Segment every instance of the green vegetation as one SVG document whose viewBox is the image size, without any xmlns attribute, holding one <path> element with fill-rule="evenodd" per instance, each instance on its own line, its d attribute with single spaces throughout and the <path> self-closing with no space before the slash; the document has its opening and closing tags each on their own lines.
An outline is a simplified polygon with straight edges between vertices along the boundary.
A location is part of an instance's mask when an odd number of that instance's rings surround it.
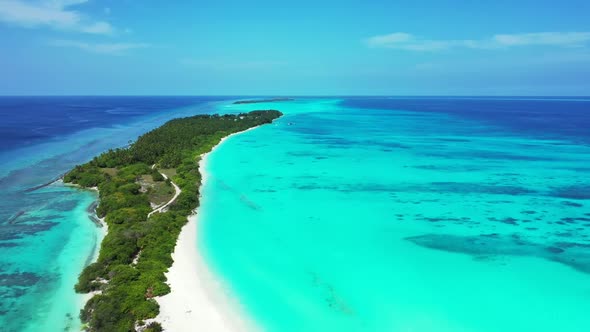
<svg viewBox="0 0 590 332">
<path fill-rule="evenodd" d="M 99 187 L 99 202 L 97 210 L 98 217 L 105 217 L 109 230 L 102 243 L 98 260 L 83 271 L 75 288 L 78 293 L 99 290 L 100 294 L 93 297 L 81 312 L 81 318 L 89 331 L 135 331 L 135 324 L 158 315 L 159 307 L 153 297 L 167 294 L 170 290 L 164 274 L 173 262 L 171 256 L 182 226 L 187 222 L 187 218 L 198 205 L 201 176 L 198 170 L 200 155 L 209 151 L 225 136 L 256 126 L 269 123 L 283 114 L 275 110 L 253 112 L 237 115 L 203 115 L 173 120 L 158 128 L 143 135 L 127 149 L 109 150 L 86 164 L 77 166 L 65 176 L 64 181 L 86 187 Z M 148 220 L 147 215 L 152 209 L 149 203 L 154 203 L 151 191 L 141 187 L 142 180 L 148 179 L 164 188 L 171 185 L 155 170 L 162 167 L 182 191 L 166 212 L 153 214 Z M 159 323 L 150 323 L 143 331 L 161 331 Z"/>
</svg>

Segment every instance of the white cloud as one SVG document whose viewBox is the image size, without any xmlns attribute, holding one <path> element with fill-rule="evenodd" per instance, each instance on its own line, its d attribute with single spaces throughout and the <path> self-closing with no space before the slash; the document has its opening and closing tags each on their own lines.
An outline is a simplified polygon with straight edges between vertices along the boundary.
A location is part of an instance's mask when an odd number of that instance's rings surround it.
<svg viewBox="0 0 590 332">
<path fill-rule="evenodd" d="M 366 42 L 371 46 L 375 46 L 377 47 L 385 45 L 390 45 L 406 43 L 410 42 L 414 38 L 411 34 L 400 32 L 396 32 L 390 34 L 384 35 L 380 35 L 369 38 Z"/>
<path fill-rule="evenodd" d="M 563 46 L 582 46 L 590 41 L 590 32 L 567 32 L 563 33 L 555 32 L 546 32 L 542 33 L 511 34 L 502 34 L 493 36 L 493 41 L 501 45 L 506 46 L 540 45 Z"/>
<path fill-rule="evenodd" d="M 420 38 L 408 33 L 396 32 L 391 34 L 374 36 L 366 39 L 367 46 L 374 47 L 397 49 L 411 51 L 436 51 L 454 48 L 487 49 L 494 49 L 521 46 L 542 46 L 565 47 L 580 47 L 584 46 L 590 42 L 590 32 L 549 32 L 535 33 L 513 34 L 497 34 L 488 39 L 474 40 L 469 39 L 459 40 L 433 40 Z"/>
<path fill-rule="evenodd" d="M 44 2 L 51 6 L 53 6 L 59 8 L 70 6 L 72 6 L 82 4 L 88 2 L 88 0 L 47 0 Z"/>
<path fill-rule="evenodd" d="M 114 55 L 124 55 L 128 51 L 135 49 L 147 48 L 151 46 L 150 44 L 142 43 L 91 43 L 79 41 L 69 40 L 57 40 L 50 42 L 50 46 L 62 47 L 77 48 L 88 52 L 105 54 Z"/>
<path fill-rule="evenodd" d="M 20 0 L 0 0 L 0 22 L 6 23 L 29 28 L 44 26 L 56 29 L 76 31 L 92 34 L 111 34 L 114 30 L 110 23 L 103 21 L 95 21 L 85 16 L 78 11 L 70 9 L 73 6 L 84 4 L 88 0 L 50 0 L 31 2 L 27 2 Z"/>
<path fill-rule="evenodd" d="M 97 22 L 92 24 L 85 26 L 80 29 L 82 32 L 94 34 L 108 34 L 112 33 L 113 29 L 112 29 L 111 25 L 105 22 Z"/>
</svg>

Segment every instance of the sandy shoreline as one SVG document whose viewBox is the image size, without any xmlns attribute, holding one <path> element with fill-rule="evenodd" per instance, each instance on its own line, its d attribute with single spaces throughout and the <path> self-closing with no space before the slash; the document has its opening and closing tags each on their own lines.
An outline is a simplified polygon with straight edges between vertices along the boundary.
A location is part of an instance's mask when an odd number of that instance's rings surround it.
<svg viewBox="0 0 590 332">
<path fill-rule="evenodd" d="M 232 300 L 222 285 L 209 270 L 203 257 L 198 250 L 198 235 L 199 207 L 196 214 L 190 216 L 188 223 L 182 228 L 173 255 L 174 263 L 166 274 L 172 292 L 156 299 L 160 306 L 160 313 L 155 320 L 161 323 L 165 331 L 172 331 L 176 332 L 191 331 L 240 332 L 257 330 L 254 324 L 247 319 L 240 311 L 238 303 Z M 208 178 L 206 168 L 208 155 L 229 137 L 257 128 L 253 127 L 247 130 L 227 136 L 216 145 L 211 152 L 203 155 L 199 164 L 199 168 L 202 178 L 201 188 Z"/>
<path fill-rule="evenodd" d="M 96 214 L 95 210 L 99 200 L 98 195 L 98 188 L 96 187 L 88 188 L 88 189 L 97 193 L 97 197 L 95 203 L 92 204 L 93 209 L 91 212 L 87 209 L 88 219 L 95 224 L 97 229 L 95 247 L 93 252 L 91 256 L 87 261 L 84 267 L 80 273 L 89 265 L 93 263 L 97 262 L 100 252 L 101 245 L 108 232 L 108 225 L 105 220 L 105 218 L 99 218 Z M 87 293 L 78 293 L 78 297 L 80 302 L 79 305 L 80 309 L 84 309 L 87 302 L 93 297 L 101 293 L 100 291 L 94 291 Z M 69 186 L 80 187 L 78 185 L 68 184 L 63 183 Z"/>
</svg>

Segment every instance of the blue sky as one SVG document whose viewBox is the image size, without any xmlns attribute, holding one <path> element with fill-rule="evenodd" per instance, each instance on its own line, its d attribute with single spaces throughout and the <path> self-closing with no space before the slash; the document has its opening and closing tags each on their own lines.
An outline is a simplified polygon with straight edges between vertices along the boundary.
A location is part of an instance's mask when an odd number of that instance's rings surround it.
<svg viewBox="0 0 590 332">
<path fill-rule="evenodd" d="M 0 94 L 167 95 L 590 95 L 590 1 L 499 0 L 495 1 L 389 1 L 307 0 L 292 1 L 160 0 L 0 0 Z"/>
</svg>

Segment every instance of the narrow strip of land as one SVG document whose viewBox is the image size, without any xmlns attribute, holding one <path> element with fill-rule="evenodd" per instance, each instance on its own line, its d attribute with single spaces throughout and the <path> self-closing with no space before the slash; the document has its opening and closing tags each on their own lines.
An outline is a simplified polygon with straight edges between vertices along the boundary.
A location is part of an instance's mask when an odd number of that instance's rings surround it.
<svg viewBox="0 0 590 332">
<path fill-rule="evenodd" d="M 76 286 L 77 292 L 99 294 L 89 299 L 81 313 L 81 318 L 89 332 L 134 331 L 154 332 L 162 329 L 161 325 L 152 319 L 159 314 L 159 306 L 155 299 L 169 293 L 171 288 L 166 282 L 165 274 L 173 262 L 171 256 L 182 228 L 198 206 L 201 178 L 198 163 L 200 156 L 208 152 L 224 138 L 232 134 L 269 123 L 282 115 L 279 111 L 269 110 L 232 115 L 202 115 L 172 120 L 160 127 L 143 135 L 127 148 L 111 150 L 96 157 L 87 164 L 77 166 L 64 177 L 64 182 L 76 184 L 88 188 L 99 188 L 99 203 L 96 210 L 97 218 L 103 218 L 109 230 L 102 242 L 98 260 L 84 269 Z"/>
</svg>

